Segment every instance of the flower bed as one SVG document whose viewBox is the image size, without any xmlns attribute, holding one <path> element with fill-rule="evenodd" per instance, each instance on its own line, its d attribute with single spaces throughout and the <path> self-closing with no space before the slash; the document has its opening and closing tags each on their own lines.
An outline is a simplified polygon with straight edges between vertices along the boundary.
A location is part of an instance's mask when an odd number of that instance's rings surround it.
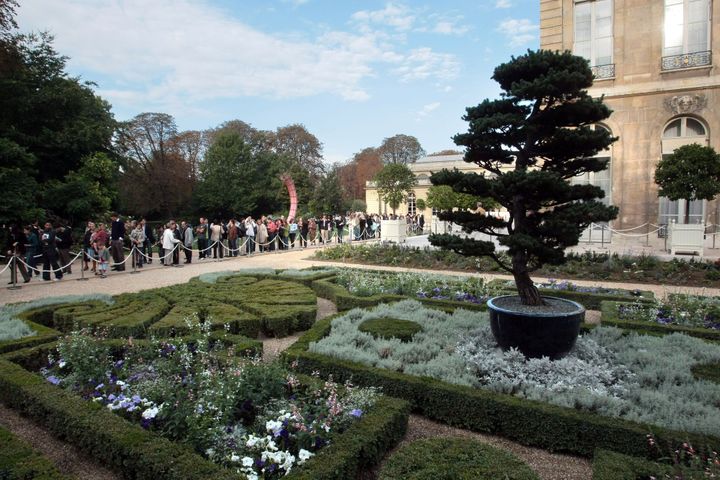
<svg viewBox="0 0 720 480">
<path fill-rule="evenodd" d="M 588 309 L 595 310 L 600 310 L 602 301 L 623 301 L 654 302 L 654 295 L 651 291 L 618 289 L 599 287 L 588 287 L 577 285 L 568 281 L 559 281 L 551 279 L 546 282 L 536 283 L 535 285 L 539 290 L 542 295 L 558 297 L 578 302 Z M 515 292 L 515 285 L 514 281 L 495 280 L 490 284 L 496 287 L 511 292 Z"/>
<path fill-rule="evenodd" d="M 647 424 L 647 418 L 639 418 L 640 422 L 608 417 L 592 413 L 599 407 L 634 403 L 635 398 L 620 402 L 610 395 L 606 401 L 599 401 L 589 392 L 575 397 L 585 409 L 558 406 L 534 400 L 535 389 L 529 384 L 523 388 L 529 399 L 465 385 L 452 385 L 449 381 L 477 381 L 477 375 L 467 376 L 467 362 L 453 358 L 441 344 L 427 351 L 440 353 L 411 369 L 414 374 L 398 370 L 398 358 L 411 356 L 406 343 L 388 341 L 399 356 L 385 354 L 379 360 L 346 347 L 357 356 L 351 360 L 310 351 L 310 344 L 324 340 L 330 334 L 336 320 L 349 316 L 359 323 L 363 320 L 363 312 L 353 311 L 319 322 L 282 356 L 288 361 L 298 360 L 302 371 L 318 370 L 337 379 L 351 378 L 360 384 L 380 386 L 389 394 L 410 400 L 418 411 L 431 418 L 464 428 L 499 434 L 526 444 L 588 456 L 598 447 L 640 455 L 646 454 L 646 434 L 653 432 L 658 438 L 676 443 L 691 438 L 696 445 L 720 446 L 720 438 L 677 431 Z M 642 371 L 641 364 L 650 357 L 664 364 L 640 374 L 638 379 L 652 384 L 666 377 L 671 390 L 678 366 L 672 367 L 674 360 L 659 352 L 651 356 L 658 338 L 636 337 L 641 344 L 623 343 L 622 335 L 600 328 L 594 335 L 611 333 L 610 338 L 628 350 L 627 355 L 635 355 L 639 364 L 631 367 Z M 668 398 L 649 410 L 664 410 L 665 422 L 674 423 L 674 416 L 689 421 L 689 430 L 718 432 L 717 426 L 707 430 L 706 420 L 716 422 L 717 408 L 702 407 L 703 415 L 689 398 L 680 410 L 671 391 Z M 422 311 L 417 304 L 403 314 L 399 312 L 377 311 L 377 315 L 398 317 L 418 322 L 426 328 L 421 317 L 441 314 L 436 311 Z M 693 355 L 701 354 L 697 349 L 718 348 L 703 344 L 684 345 L 691 339 L 675 336 L 670 339 L 671 348 Z M 697 392 L 708 390 L 717 394 L 719 389 L 704 384 Z M 545 396 L 550 399 L 563 396 L 551 390 Z M 464 324 L 463 314 L 455 313 L 456 323 Z M 445 381 L 431 378 L 432 373 L 441 373 Z M 455 368 L 452 379 L 447 377 L 448 366 Z M 686 367 L 691 378 L 690 365 L 683 360 L 679 362 Z M 369 335 L 362 341 L 381 342 Z M 379 368 L 367 364 L 373 362 L 391 368 Z M 638 401 L 651 401 L 654 393 Z M 501 381 L 494 387 L 506 388 Z M 352 339 L 347 337 L 346 344 L 352 343 Z M 342 330 L 345 335 L 353 332 Z M 441 338 L 435 331 L 434 337 Z"/>
<path fill-rule="evenodd" d="M 671 451 L 669 456 L 664 456 L 665 461 L 660 462 L 599 449 L 595 454 L 592 465 L 593 471 L 593 480 L 635 480 L 668 479 L 683 480 L 717 478 L 720 474 L 720 459 L 716 453 L 704 454 L 697 452 L 687 443 L 683 443 L 680 447 Z M 672 460 L 672 465 L 668 462 Z"/>
<path fill-rule="evenodd" d="M 399 448 L 389 459 L 380 471 L 379 480 L 393 480 L 411 478 L 415 480 L 458 479 L 486 479 L 539 480 L 539 478 L 527 465 L 512 454 L 477 441 L 464 438 L 428 438 L 414 441 Z"/>
<path fill-rule="evenodd" d="M 25 442 L 21 440 L 4 428 L 0 427 L 0 478 L 9 480 L 16 479 L 55 480 L 69 480 L 70 477 L 61 474 L 52 462 Z"/>
<path fill-rule="evenodd" d="M 39 420 L 56 433 L 79 445 L 129 477 L 143 479 L 277 478 L 289 471 L 287 478 L 322 478 L 354 477 L 359 469 L 377 462 L 388 448 L 401 438 L 406 428 L 408 405 L 404 402 L 377 395 L 374 391 L 312 380 L 300 382 L 296 376 L 279 367 L 240 359 L 227 350 L 213 350 L 209 339 L 214 333 L 203 327 L 203 331 L 191 341 L 178 338 L 162 342 L 139 342 L 121 349 L 118 340 L 105 341 L 82 334 L 75 334 L 60 342 L 51 367 L 44 371 L 45 380 L 8 361 L 12 359 L 27 365 L 34 364 L 46 349 L 16 352 L 0 360 L 0 399 Z M 157 435 L 182 440 L 182 444 L 163 439 Z M 124 352 L 121 358 L 110 355 L 115 350 Z M 250 469 L 259 471 L 257 478 Z"/>
<path fill-rule="evenodd" d="M 671 295 L 668 300 L 652 303 L 602 302 L 601 307 L 602 315 L 600 322 L 604 325 L 616 326 L 620 328 L 655 334 L 684 333 L 691 336 L 712 340 L 720 341 L 720 300 L 713 297 L 700 297 L 684 295 Z"/>
</svg>

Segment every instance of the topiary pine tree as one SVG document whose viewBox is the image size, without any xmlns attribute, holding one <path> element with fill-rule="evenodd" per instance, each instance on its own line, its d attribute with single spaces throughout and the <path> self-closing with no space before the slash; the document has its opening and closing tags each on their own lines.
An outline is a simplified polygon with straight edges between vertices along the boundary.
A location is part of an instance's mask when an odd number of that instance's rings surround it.
<svg viewBox="0 0 720 480">
<path fill-rule="evenodd" d="M 475 163 L 490 175 L 444 170 L 431 175 L 433 185 L 451 185 L 455 191 L 492 199 L 507 209 L 510 218 L 506 220 L 465 211 L 443 212 L 441 218 L 461 225 L 466 233 L 479 232 L 497 237 L 498 243 L 508 249 L 509 263 L 500 258 L 493 242 L 447 234 L 430 236 L 433 245 L 468 256 L 488 256 L 496 260 L 501 268 L 513 274 L 521 301 L 525 305 L 537 306 L 544 304 L 529 274 L 544 264 L 561 264 L 564 260 L 564 249 L 577 244 L 582 231 L 592 223 L 613 220 L 619 209 L 596 201 L 605 195 L 600 187 L 589 185 L 573 185 L 568 180 L 588 172 L 598 172 L 607 168 L 607 160 L 593 157 L 616 140 L 603 128 L 593 129 L 592 125 L 609 117 L 611 110 L 599 99 L 592 99 L 585 90 L 592 85 L 593 76 L 586 60 L 570 52 L 532 51 L 497 67 L 492 78 L 497 81 L 504 92 L 499 100 L 486 100 L 474 107 L 469 107 L 463 119 L 469 122 L 468 132 L 454 136 L 455 144 L 466 147 L 465 161 Z"/>
</svg>

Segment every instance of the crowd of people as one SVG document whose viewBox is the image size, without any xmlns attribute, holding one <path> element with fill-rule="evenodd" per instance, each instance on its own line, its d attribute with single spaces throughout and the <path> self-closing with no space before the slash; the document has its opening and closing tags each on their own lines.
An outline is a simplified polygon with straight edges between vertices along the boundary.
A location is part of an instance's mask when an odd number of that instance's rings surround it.
<svg viewBox="0 0 720 480">
<path fill-rule="evenodd" d="M 194 250 L 199 260 L 251 255 L 257 252 L 268 252 L 375 238 L 379 235 L 380 221 L 389 217 L 355 212 L 355 213 L 292 218 L 264 216 L 257 219 L 250 217 L 228 220 L 200 218 L 196 226 L 185 220 L 179 223 L 173 220 L 155 227 L 144 219 L 124 221 L 118 213 L 112 213 L 110 225 L 88 221 L 82 237 L 81 268 L 103 278 L 107 276 L 109 270 L 124 271 L 128 262 L 131 268 L 140 268 L 153 261 L 155 251 L 158 259 L 164 266 L 179 265 L 182 254 L 185 264 L 192 263 Z M 62 279 L 64 275 L 72 274 L 73 257 L 70 251 L 75 244 L 71 227 L 46 222 L 43 227 L 36 222 L 24 227 L 12 226 L 8 233 L 7 260 L 16 262 L 11 269 L 11 283 L 16 283 L 18 271 L 26 284 L 35 276 L 41 276 L 46 281 Z"/>
</svg>

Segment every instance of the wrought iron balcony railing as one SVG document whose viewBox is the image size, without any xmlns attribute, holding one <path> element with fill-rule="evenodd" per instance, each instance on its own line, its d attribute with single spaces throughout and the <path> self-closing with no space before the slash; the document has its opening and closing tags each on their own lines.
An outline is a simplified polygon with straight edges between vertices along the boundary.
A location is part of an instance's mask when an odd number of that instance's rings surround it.
<svg viewBox="0 0 720 480">
<path fill-rule="evenodd" d="M 591 70 L 595 79 L 600 80 L 614 78 L 615 76 L 615 64 L 607 64 L 603 65 L 593 66 L 592 65 Z"/>
<path fill-rule="evenodd" d="M 700 51 L 691 53 L 667 56 L 662 57 L 661 62 L 661 67 L 662 71 L 666 71 L 711 65 L 712 59 L 712 51 Z"/>
</svg>

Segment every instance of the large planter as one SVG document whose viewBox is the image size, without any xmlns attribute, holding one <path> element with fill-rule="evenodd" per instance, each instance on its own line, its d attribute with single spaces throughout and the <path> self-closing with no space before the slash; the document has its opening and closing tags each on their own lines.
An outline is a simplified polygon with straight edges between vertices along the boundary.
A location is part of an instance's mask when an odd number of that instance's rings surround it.
<svg viewBox="0 0 720 480">
<path fill-rule="evenodd" d="M 405 242 L 407 234 L 407 222 L 403 219 L 396 220 L 381 220 L 381 241 L 388 242 L 401 243 Z"/>
<path fill-rule="evenodd" d="M 564 312 L 528 312 L 514 311 L 497 305 L 498 300 L 514 296 L 503 296 L 490 299 L 487 303 L 489 309 L 491 329 L 494 336 L 500 347 L 505 350 L 512 348 L 516 348 L 529 358 L 539 358 L 545 356 L 555 360 L 563 357 L 571 350 L 575 343 L 585 316 L 585 307 L 575 302 L 555 297 L 542 297 L 564 304 Z"/>
<path fill-rule="evenodd" d="M 668 227 L 670 252 L 673 256 L 679 253 L 696 254 L 703 257 L 704 250 L 705 224 L 680 224 L 672 222 Z"/>
</svg>

